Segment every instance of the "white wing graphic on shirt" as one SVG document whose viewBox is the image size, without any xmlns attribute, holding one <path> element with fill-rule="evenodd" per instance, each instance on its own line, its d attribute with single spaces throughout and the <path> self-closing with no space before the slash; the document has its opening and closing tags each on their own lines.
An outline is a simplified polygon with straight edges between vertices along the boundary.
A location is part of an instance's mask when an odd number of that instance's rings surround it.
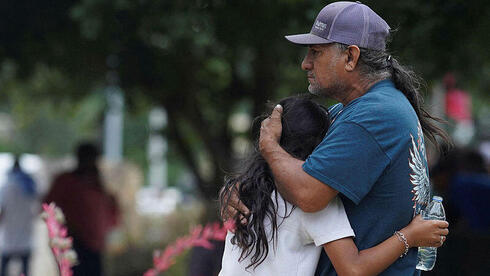
<svg viewBox="0 0 490 276">
<path fill-rule="evenodd" d="M 417 206 L 422 206 L 426 205 L 429 201 L 430 197 L 430 183 L 424 160 L 422 158 L 425 158 L 425 155 L 422 157 L 419 152 L 419 148 L 415 142 L 414 137 L 410 133 L 412 144 L 412 149 L 409 150 L 410 154 L 409 165 L 412 171 L 410 175 L 410 180 L 413 186 L 412 193 L 414 193 L 414 197 L 412 199 L 414 202 L 414 210 Z M 423 150 L 425 154 L 425 148 Z M 422 147 L 424 147 L 423 144 L 422 142 Z"/>
</svg>

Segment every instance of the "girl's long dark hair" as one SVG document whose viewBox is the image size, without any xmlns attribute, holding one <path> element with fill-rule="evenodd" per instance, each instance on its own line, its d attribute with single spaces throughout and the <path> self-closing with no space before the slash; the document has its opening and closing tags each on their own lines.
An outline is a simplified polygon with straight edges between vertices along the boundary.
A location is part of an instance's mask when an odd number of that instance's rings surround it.
<svg viewBox="0 0 490 276">
<path fill-rule="evenodd" d="M 240 221 L 240 214 L 236 214 L 234 218 L 236 226 L 235 234 L 231 242 L 241 248 L 240 262 L 249 256 L 251 261 L 247 268 L 253 267 L 255 268 L 263 262 L 269 253 L 269 242 L 274 242 L 280 222 L 277 221 L 277 216 L 287 217 L 291 211 L 286 209 L 284 214 L 278 214 L 278 199 L 272 173 L 267 163 L 260 154 L 256 143 L 254 151 L 247 160 L 240 164 L 241 171 L 225 178 L 225 185 L 219 198 L 221 207 L 227 206 L 231 196 L 236 192 L 241 200 L 251 212 L 247 224 L 243 225 Z M 305 97 L 289 97 L 278 102 L 283 106 L 282 121 L 282 132 L 280 143 L 283 149 L 296 158 L 304 160 L 324 138 L 330 124 L 327 110 L 318 104 Z M 267 116 L 261 116 L 256 120 L 253 128 L 257 138 L 260 122 Z M 266 223 L 270 223 L 270 228 L 266 227 Z"/>
</svg>

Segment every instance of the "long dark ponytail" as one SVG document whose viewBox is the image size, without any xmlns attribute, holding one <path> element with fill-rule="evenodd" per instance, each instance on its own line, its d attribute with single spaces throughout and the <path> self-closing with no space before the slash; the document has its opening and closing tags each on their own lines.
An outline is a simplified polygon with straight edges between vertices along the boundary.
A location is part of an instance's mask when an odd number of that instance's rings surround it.
<svg viewBox="0 0 490 276">
<path fill-rule="evenodd" d="M 237 245 L 241 250 L 240 262 L 249 256 L 250 262 L 246 268 L 255 268 L 265 260 L 269 252 L 269 243 L 274 241 L 277 236 L 277 230 L 280 225 L 277 217 L 287 218 L 292 210 L 286 208 L 283 214 L 278 214 L 278 198 L 272 173 L 267 163 L 260 154 L 256 144 L 254 150 L 248 159 L 239 164 L 241 170 L 225 178 L 225 184 L 219 199 L 221 207 L 226 206 L 234 192 L 238 194 L 239 198 L 247 207 L 250 211 L 247 224 L 242 224 L 240 220 L 240 214 L 236 214 L 234 218 L 236 228 L 232 243 Z M 304 160 L 324 138 L 330 123 L 326 109 L 305 97 L 289 97 L 278 102 L 283 106 L 282 123 L 283 127 L 280 144 L 287 152 L 296 158 Z M 267 116 L 261 116 L 256 120 L 253 129 L 257 138 L 260 122 Z M 270 222 L 270 228 L 265 225 Z"/>
<path fill-rule="evenodd" d="M 412 70 L 400 64 L 398 60 L 390 54 L 387 50 L 373 50 L 360 48 L 360 55 L 358 65 L 362 77 L 370 81 L 376 81 L 389 78 L 393 80 L 395 87 L 403 93 L 409 101 L 418 116 L 424 135 L 440 150 L 446 147 L 451 147 L 452 143 L 447 133 L 436 124 L 445 122 L 445 121 L 430 114 L 423 106 L 424 100 L 421 93 L 422 79 Z M 342 44 L 337 44 L 338 48 L 343 51 L 347 50 L 348 45 Z M 443 143 L 438 143 L 437 136 L 441 138 Z"/>
<path fill-rule="evenodd" d="M 422 80 L 415 72 L 402 66 L 395 57 L 388 56 L 389 67 L 392 72 L 392 77 L 396 88 L 404 93 L 414 109 L 419 119 L 423 132 L 426 136 L 437 148 L 441 149 L 443 145 L 451 147 L 452 143 L 447 133 L 435 123 L 444 123 L 444 120 L 431 115 L 423 106 L 424 101 L 423 97 L 419 91 L 421 86 Z M 436 136 L 442 137 L 443 142 L 442 144 L 438 143 Z"/>
</svg>

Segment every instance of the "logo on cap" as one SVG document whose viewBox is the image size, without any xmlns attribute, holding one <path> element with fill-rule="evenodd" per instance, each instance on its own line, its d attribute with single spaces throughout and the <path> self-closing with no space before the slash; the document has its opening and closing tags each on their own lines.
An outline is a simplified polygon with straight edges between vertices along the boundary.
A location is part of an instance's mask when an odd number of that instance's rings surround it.
<svg viewBox="0 0 490 276">
<path fill-rule="evenodd" d="M 327 25 L 325 23 L 321 22 L 318 20 L 317 19 L 314 25 L 314 28 L 318 29 L 320 31 L 324 31 L 326 29 Z"/>
</svg>

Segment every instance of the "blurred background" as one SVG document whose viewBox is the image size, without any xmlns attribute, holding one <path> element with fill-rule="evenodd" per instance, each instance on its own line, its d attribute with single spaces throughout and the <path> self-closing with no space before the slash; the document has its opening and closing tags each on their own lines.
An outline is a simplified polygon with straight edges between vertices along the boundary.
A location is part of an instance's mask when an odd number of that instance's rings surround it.
<svg viewBox="0 0 490 276">
<path fill-rule="evenodd" d="M 102 186 L 99 191 L 116 199 L 118 209 L 118 223 L 108 228 L 101 253 L 106 276 L 140 275 L 152 266 L 152 251 L 187 233 L 191 225 L 218 220 L 216 198 L 225 173 L 253 146 L 250 126 L 254 117 L 269 109 L 266 104 L 287 96 L 306 92 L 307 80 L 299 67 L 306 49 L 289 44 L 283 37 L 287 34 L 308 32 L 319 10 L 330 2 L 313 0 L 246 1 L 206 0 L 171 1 L 121 0 L 17 1 L 0 1 L 0 186 L 8 182 L 16 155 L 25 174 L 31 176 L 35 187 L 34 198 L 40 203 L 52 189 L 52 184 L 60 173 L 73 170 L 77 165 L 75 149 L 81 142 L 90 141 L 97 145 L 101 154 L 98 165 Z M 422 75 L 425 81 L 426 104 L 434 114 L 449 121 L 444 127 L 455 141 L 456 149 L 444 157 L 433 150 L 428 151 L 435 194 L 443 195 L 451 231 L 445 246 L 440 249 L 435 270 L 425 275 L 486 275 L 490 269 L 490 200 L 490 50 L 490 3 L 482 0 L 431 0 L 397 1 L 379 0 L 364 2 L 381 15 L 396 32 L 389 47 L 394 55 Z M 48 248 L 46 229 L 40 219 L 35 216 L 29 275 L 56 275 L 56 269 Z M 196 271 L 204 271 L 203 260 L 209 268 L 205 275 L 214 275 L 219 267 L 220 251 L 195 250 L 184 255 L 166 275 L 198 275 Z M 22 264 L 17 259 L 9 264 L 10 275 L 19 275 Z"/>
</svg>

